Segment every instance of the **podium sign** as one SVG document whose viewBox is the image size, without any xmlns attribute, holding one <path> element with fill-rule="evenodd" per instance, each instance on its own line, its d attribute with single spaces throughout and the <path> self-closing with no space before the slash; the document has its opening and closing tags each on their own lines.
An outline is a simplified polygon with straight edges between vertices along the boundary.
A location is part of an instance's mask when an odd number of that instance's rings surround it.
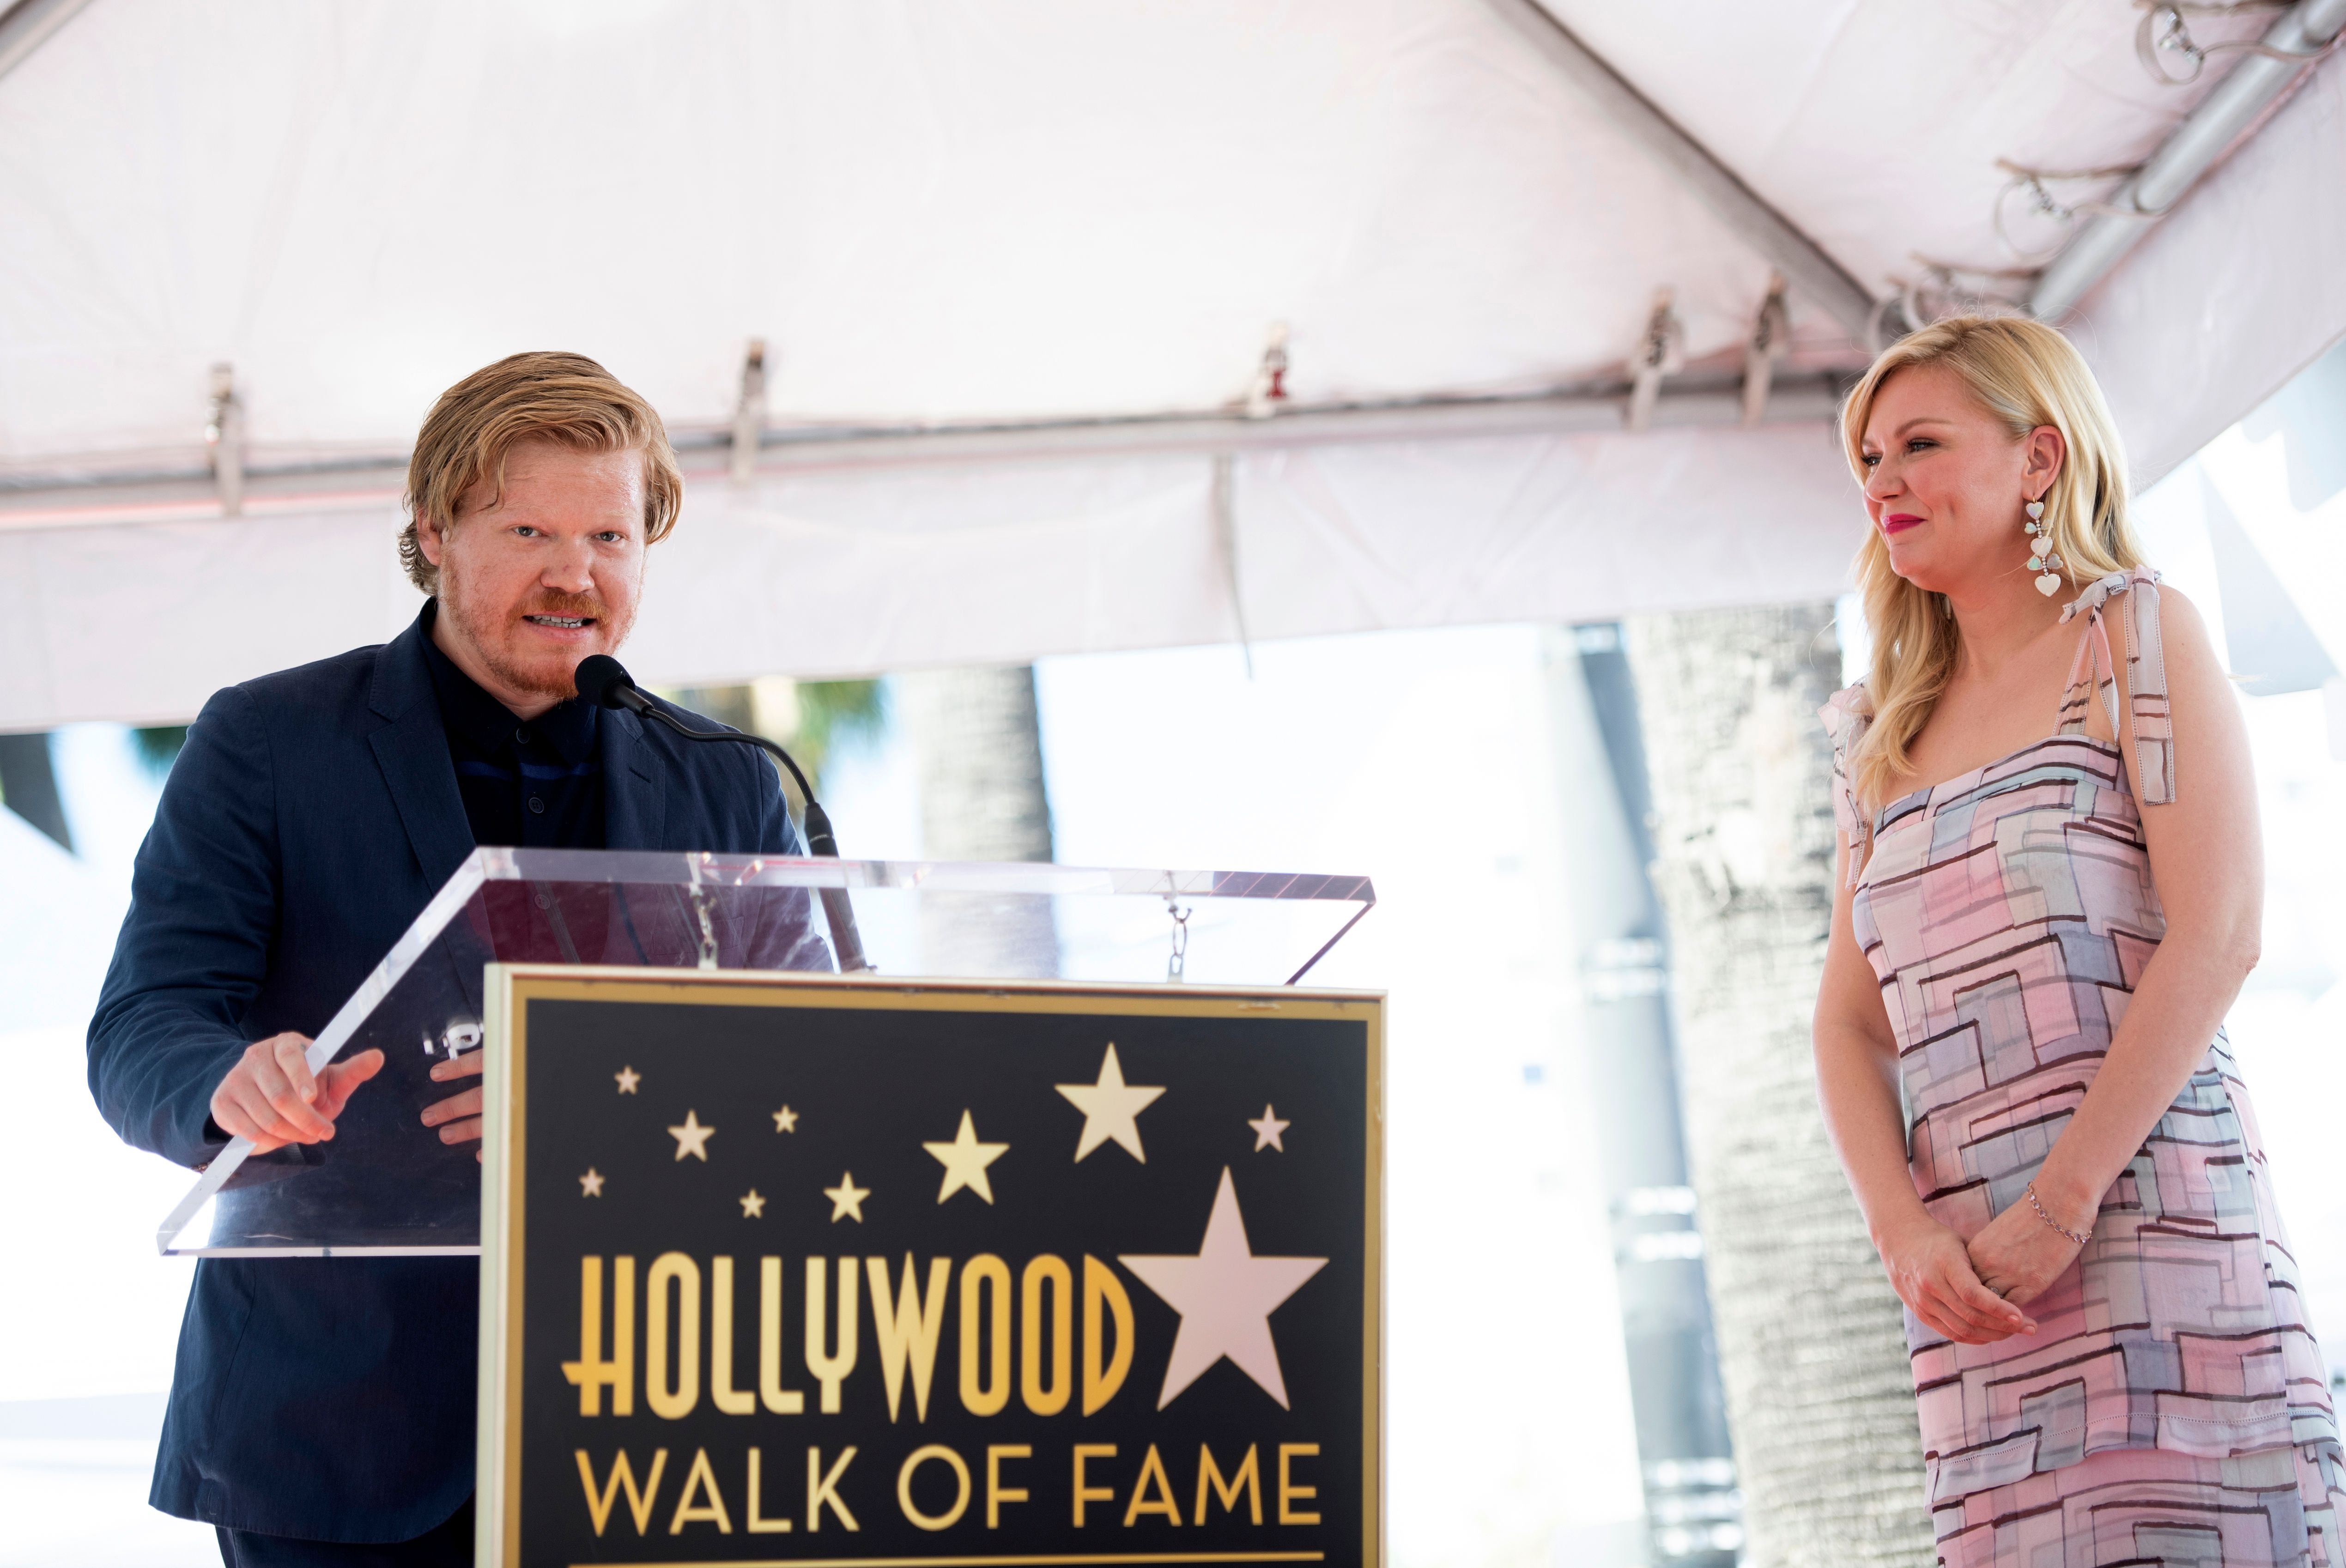
<svg viewBox="0 0 2346 1568">
<path fill-rule="evenodd" d="M 494 964 L 486 971 L 488 1129 L 484 1193 L 479 1562 L 511 1568 L 594 1563 L 1105 1564 L 1380 1562 L 1382 997 L 1279 989 L 852 980 L 812 974 Z"/>
</svg>

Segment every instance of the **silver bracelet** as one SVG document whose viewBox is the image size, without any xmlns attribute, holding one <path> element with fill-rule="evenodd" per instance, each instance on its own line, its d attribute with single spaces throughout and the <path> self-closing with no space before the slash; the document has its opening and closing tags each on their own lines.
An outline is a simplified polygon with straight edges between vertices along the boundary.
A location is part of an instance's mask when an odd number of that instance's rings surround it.
<svg viewBox="0 0 2346 1568">
<path fill-rule="evenodd" d="M 2044 1222 L 2074 1244 L 2083 1247 L 2092 1240 L 2090 1229 L 2082 1233 L 2071 1230 L 2064 1226 L 2048 1212 L 2035 1194 L 2032 1180 L 2025 1188 L 2025 1196 L 2037 1215 Z"/>
</svg>

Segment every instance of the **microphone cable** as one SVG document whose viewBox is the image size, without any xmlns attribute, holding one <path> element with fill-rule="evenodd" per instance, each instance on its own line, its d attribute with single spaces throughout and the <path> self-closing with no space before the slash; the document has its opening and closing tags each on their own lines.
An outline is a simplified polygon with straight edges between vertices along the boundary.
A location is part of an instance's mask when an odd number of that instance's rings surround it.
<svg viewBox="0 0 2346 1568">
<path fill-rule="evenodd" d="M 802 770 L 784 748 L 764 737 L 733 730 L 702 731 L 691 728 L 641 692 L 622 665 L 608 654 L 595 654 L 579 662 L 574 676 L 578 697 L 595 707 L 627 711 L 658 722 L 674 733 L 695 741 L 748 744 L 765 751 L 780 762 L 796 784 L 805 803 L 805 830 L 808 847 L 813 857 L 841 859 L 831 824 Z M 817 889 L 831 930 L 841 973 L 863 972 L 872 969 L 862 945 L 851 901 L 844 888 Z"/>
</svg>

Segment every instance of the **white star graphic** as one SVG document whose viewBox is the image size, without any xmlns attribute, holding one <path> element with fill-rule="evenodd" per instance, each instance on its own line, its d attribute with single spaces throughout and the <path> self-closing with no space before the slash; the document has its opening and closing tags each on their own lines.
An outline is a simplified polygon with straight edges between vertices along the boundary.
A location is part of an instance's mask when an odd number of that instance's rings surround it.
<svg viewBox="0 0 2346 1568">
<path fill-rule="evenodd" d="M 1056 1084 L 1056 1090 L 1084 1112 L 1086 1119 L 1074 1158 L 1077 1163 L 1111 1138 L 1143 1164 L 1146 1158 L 1136 1119 L 1137 1114 L 1165 1092 L 1162 1086 L 1127 1086 L 1113 1043 L 1108 1044 L 1096 1084 Z"/>
<path fill-rule="evenodd" d="M 871 1189 L 856 1187 L 851 1173 L 843 1173 L 840 1186 L 824 1190 L 822 1195 L 833 1200 L 832 1223 L 844 1217 L 852 1217 L 861 1224 L 864 1219 L 860 1208 L 862 1199 L 871 1196 Z"/>
<path fill-rule="evenodd" d="M 706 1142 L 716 1129 L 698 1124 L 695 1111 L 688 1109 L 685 1124 L 666 1129 L 678 1141 L 675 1159 L 679 1162 L 689 1154 L 707 1164 Z"/>
<path fill-rule="evenodd" d="M 1194 1257 L 1121 1256 L 1118 1260 L 1182 1316 L 1158 1406 L 1160 1410 L 1225 1355 L 1285 1409 L 1289 1402 L 1268 1316 L 1326 1264 L 1326 1257 L 1260 1257 L 1251 1255 L 1229 1170 L 1224 1167 L 1199 1253 Z"/>
<path fill-rule="evenodd" d="M 739 1199 L 744 1217 L 762 1217 L 762 1209 L 767 1200 L 752 1187 L 750 1192 Z"/>
<path fill-rule="evenodd" d="M 927 1142 L 922 1146 L 946 1167 L 937 1201 L 942 1205 L 954 1191 L 966 1187 L 990 1205 L 994 1202 L 986 1167 L 1010 1147 L 1006 1143 L 981 1143 L 976 1140 L 971 1113 L 965 1108 L 955 1140 L 949 1142 Z"/>
<path fill-rule="evenodd" d="M 786 1105 L 771 1115 L 778 1133 L 794 1133 L 798 1115 Z"/>
<path fill-rule="evenodd" d="M 582 1188 L 582 1196 L 600 1196 L 606 1178 L 591 1166 L 589 1170 L 578 1179 Z"/>
<path fill-rule="evenodd" d="M 623 1069 L 614 1075 L 618 1086 L 618 1093 L 625 1095 L 635 1095 L 641 1076 L 629 1065 L 623 1065 Z"/>
<path fill-rule="evenodd" d="M 1262 1118 L 1246 1123 L 1258 1135 L 1254 1152 L 1260 1152 L 1267 1146 L 1283 1153 L 1282 1134 L 1291 1124 L 1288 1121 L 1276 1118 L 1271 1105 L 1267 1102 Z"/>
</svg>

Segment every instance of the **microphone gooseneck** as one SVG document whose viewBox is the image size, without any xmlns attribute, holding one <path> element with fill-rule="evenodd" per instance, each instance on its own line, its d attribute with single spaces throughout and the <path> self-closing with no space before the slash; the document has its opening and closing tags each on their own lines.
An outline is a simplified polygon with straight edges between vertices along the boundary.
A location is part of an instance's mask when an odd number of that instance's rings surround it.
<svg viewBox="0 0 2346 1568">
<path fill-rule="evenodd" d="M 783 747 L 763 737 L 732 730 L 702 731 L 692 728 L 645 695 L 617 659 L 607 654 L 593 654 L 579 663 L 573 677 L 579 699 L 593 706 L 628 712 L 659 723 L 676 734 L 695 741 L 740 743 L 757 747 L 777 759 L 796 783 L 805 805 L 805 829 L 809 850 L 816 857 L 838 859 L 839 851 L 829 817 L 818 801 L 805 774 Z M 842 972 L 870 970 L 845 889 L 819 889 Z"/>
</svg>

